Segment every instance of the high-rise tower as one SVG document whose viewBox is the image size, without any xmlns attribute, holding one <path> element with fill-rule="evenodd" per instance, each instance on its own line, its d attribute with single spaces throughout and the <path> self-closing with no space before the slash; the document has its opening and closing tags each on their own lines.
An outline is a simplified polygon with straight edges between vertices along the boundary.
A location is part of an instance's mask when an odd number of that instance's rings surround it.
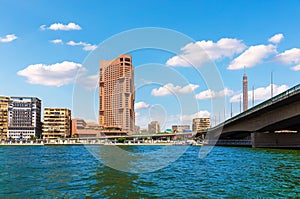
<svg viewBox="0 0 300 199">
<path fill-rule="evenodd" d="M 247 76 L 245 70 L 245 66 L 244 68 L 243 83 L 243 111 L 247 110 L 248 108 L 248 83 Z"/>
<path fill-rule="evenodd" d="M 132 65 L 132 56 L 124 54 L 113 60 L 104 60 L 100 61 L 100 70 L 99 93 L 99 125 L 106 129 L 120 129 L 124 132 L 131 134 L 134 132 L 135 122 L 134 101 L 135 101 L 134 78 L 134 69 Z"/>
</svg>

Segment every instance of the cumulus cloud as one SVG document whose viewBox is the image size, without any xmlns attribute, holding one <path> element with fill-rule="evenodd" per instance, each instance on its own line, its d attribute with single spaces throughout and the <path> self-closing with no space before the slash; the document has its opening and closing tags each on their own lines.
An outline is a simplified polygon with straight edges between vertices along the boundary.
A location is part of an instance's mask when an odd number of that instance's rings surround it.
<svg viewBox="0 0 300 199">
<path fill-rule="evenodd" d="M 291 64 L 300 63 L 300 49 L 298 48 L 294 48 L 287 50 L 282 53 L 278 54 L 274 59 L 275 60 L 281 62 L 285 64 Z"/>
<path fill-rule="evenodd" d="M 191 93 L 192 92 L 199 87 L 199 85 L 189 84 L 185 86 L 181 87 L 182 86 L 175 86 L 171 83 L 169 83 L 165 85 L 164 86 L 157 89 L 153 89 L 151 93 L 154 96 L 164 96 L 178 94 L 178 95 L 181 94 Z"/>
<path fill-rule="evenodd" d="M 149 114 L 147 114 L 140 112 L 135 111 L 135 119 L 136 125 L 140 126 L 141 128 L 146 127 L 147 129 L 148 124 L 151 120 L 151 118 Z"/>
<path fill-rule="evenodd" d="M 252 46 L 250 47 L 244 52 L 232 61 L 231 62 L 227 69 L 231 70 L 235 70 L 244 68 L 244 66 L 247 67 L 251 67 L 261 63 L 267 58 L 271 55 L 277 53 L 276 47 L 275 46 L 270 44 L 271 45 L 262 45 Z"/>
<path fill-rule="evenodd" d="M 141 113 L 139 112 L 135 112 L 135 117 L 137 117 L 141 116 Z"/>
<path fill-rule="evenodd" d="M 58 44 L 63 44 L 63 41 L 60 39 L 56 39 L 54 40 L 50 40 L 51 43 Z"/>
<path fill-rule="evenodd" d="M 189 66 L 193 65 L 195 66 L 199 66 L 205 62 L 218 60 L 224 57 L 231 57 L 236 54 L 242 52 L 247 46 L 240 40 L 229 38 L 223 38 L 215 43 L 212 41 L 205 41 L 205 40 L 194 42 L 196 43 L 190 43 L 185 46 L 181 48 L 182 54 L 173 57 L 167 60 L 166 64 L 170 66 Z"/>
<path fill-rule="evenodd" d="M 83 48 L 83 50 L 87 51 L 91 51 L 96 49 L 97 47 L 96 45 L 88 44 L 90 43 L 80 42 L 82 41 L 78 42 L 70 41 L 66 44 L 72 46 L 82 46 Z"/>
<path fill-rule="evenodd" d="M 86 70 L 81 64 L 67 61 L 50 65 L 40 64 L 35 64 L 27 66 L 26 68 L 17 72 L 18 75 L 26 77 L 28 82 L 31 84 L 36 84 L 48 86 L 55 86 L 59 87 L 68 84 L 73 83 L 75 79 L 78 72 L 82 72 Z"/>
<path fill-rule="evenodd" d="M 284 37 L 284 35 L 280 33 L 281 34 L 276 34 L 270 38 L 269 39 L 268 41 L 272 43 L 277 44 L 281 42 L 281 41 Z"/>
<path fill-rule="evenodd" d="M 294 66 L 290 68 L 295 71 L 296 71 L 300 70 L 300 49 L 298 48 L 293 48 L 288 50 L 287 50 L 277 55 L 273 60 L 276 61 L 280 62 L 286 65 L 294 65 Z"/>
<path fill-rule="evenodd" d="M 210 112 L 206 111 L 208 110 L 202 110 L 204 111 L 200 111 L 196 113 L 189 115 L 181 115 L 179 116 L 181 121 L 186 122 L 190 122 L 195 118 L 209 118 L 210 116 Z"/>
<path fill-rule="evenodd" d="M 98 74 L 94 75 L 86 76 L 81 76 L 81 74 L 76 75 L 78 76 L 77 82 L 80 84 L 86 89 L 90 91 L 95 89 L 98 88 L 98 84 L 99 76 Z M 82 68 L 84 69 L 82 69 L 80 70 L 85 71 L 85 68 Z"/>
<path fill-rule="evenodd" d="M 195 96 L 196 99 L 200 100 L 213 99 L 213 98 L 229 96 L 233 95 L 234 92 L 231 90 L 227 88 L 223 89 L 225 90 L 218 91 L 214 91 L 210 89 L 206 90 L 201 92 L 196 95 Z"/>
<path fill-rule="evenodd" d="M 135 110 L 146 109 L 150 107 L 150 105 L 142 101 L 140 102 L 135 103 Z"/>
<path fill-rule="evenodd" d="M 72 46 L 80 46 L 84 47 L 82 49 L 86 51 L 91 51 L 96 49 L 97 47 L 98 46 L 94 45 L 84 42 L 81 41 L 79 42 L 70 41 L 66 43 L 67 45 Z M 52 40 L 49 42 L 56 44 L 63 44 L 64 42 L 60 39 L 54 39 L 56 40 Z"/>
<path fill-rule="evenodd" d="M 38 28 L 40 28 L 40 30 L 46 30 L 47 28 L 47 26 L 46 25 L 42 25 Z"/>
<path fill-rule="evenodd" d="M 254 96 L 255 101 L 263 101 L 269 99 L 271 96 L 271 85 L 270 85 L 266 87 L 261 87 L 254 90 Z M 273 84 L 273 96 L 277 95 L 285 91 L 289 88 L 287 85 L 280 85 L 280 86 Z M 241 96 L 242 96 L 242 92 L 231 97 L 230 102 L 240 102 Z M 248 101 L 252 101 L 252 91 L 253 93 L 252 89 L 251 91 L 248 91 Z"/>
<path fill-rule="evenodd" d="M 18 37 L 13 34 L 9 34 L 4 37 L 0 37 L 0 42 L 4 43 L 11 42 L 16 39 L 18 39 L 16 38 Z"/>
<path fill-rule="evenodd" d="M 292 70 L 296 71 L 300 71 L 300 64 L 298 65 L 297 65 L 291 68 Z"/>
<path fill-rule="evenodd" d="M 65 25 L 66 24 L 56 23 L 52 24 L 48 27 L 45 25 L 41 25 L 40 28 L 42 30 L 47 30 L 47 29 L 56 31 L 59 30 L 67 31 L 74 30 L 80 30 L 82 29 L 79 25 L 72 22 L 69 23 Z"/>
</svg>

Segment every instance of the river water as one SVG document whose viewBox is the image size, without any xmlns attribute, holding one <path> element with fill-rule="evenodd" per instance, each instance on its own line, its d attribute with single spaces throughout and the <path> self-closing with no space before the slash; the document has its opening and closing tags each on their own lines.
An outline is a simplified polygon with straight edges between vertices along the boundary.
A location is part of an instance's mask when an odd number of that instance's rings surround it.
<svg viewBox="0 0 300 199">
<path fill-rule="evenodd" d="M 96 159 L 85 146 L 0 146 L 0 198 L 225 198 L 257 198 L 265 197 L 269 198 L 288 197 L 300 197 L 300 150 L 259 149 L 226 147 L 215 147 L 203 160 L 198 157 L 200 147 L 188 147 L 185 153 L 176 161 L 164 168 L 148 173 L 129 173 L 113 169 L 104 165 L 101 160 Z M 124 150 L 142 153 L 161 149 L 161 146 L 132 146 L 123 148 Z M 182 146 L 176 146 L 180 150 Z M 98 150 L 106 150 L 102 148 Z"/>
</svg>

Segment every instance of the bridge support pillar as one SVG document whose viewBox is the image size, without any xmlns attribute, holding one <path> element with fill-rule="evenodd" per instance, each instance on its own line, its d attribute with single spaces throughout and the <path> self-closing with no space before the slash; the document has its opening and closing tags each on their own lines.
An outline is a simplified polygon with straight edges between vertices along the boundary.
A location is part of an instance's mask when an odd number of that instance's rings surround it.
<svg viewBox="0 0 300 199">
<path fill-rule="evenodd" d="M 257 132 L 251 133 L 251 137 L 252 145 L 253 148 L 300 148 L 300 132 L 296 133 L 277 133 L 266 131 L 268 132 Z"/>
</svg>

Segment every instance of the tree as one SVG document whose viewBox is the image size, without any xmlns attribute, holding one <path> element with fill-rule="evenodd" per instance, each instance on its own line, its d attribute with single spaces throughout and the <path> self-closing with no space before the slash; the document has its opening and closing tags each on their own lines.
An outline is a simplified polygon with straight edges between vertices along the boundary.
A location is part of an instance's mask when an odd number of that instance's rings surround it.
<svg viewBox="0 0 300 199">
<path fill-rule="evenodd" d="M 124 143 L 126 139 L 127 138 L 121 137 L 120 136 L 117 140 L 118 143 Z"/>
</svg>

